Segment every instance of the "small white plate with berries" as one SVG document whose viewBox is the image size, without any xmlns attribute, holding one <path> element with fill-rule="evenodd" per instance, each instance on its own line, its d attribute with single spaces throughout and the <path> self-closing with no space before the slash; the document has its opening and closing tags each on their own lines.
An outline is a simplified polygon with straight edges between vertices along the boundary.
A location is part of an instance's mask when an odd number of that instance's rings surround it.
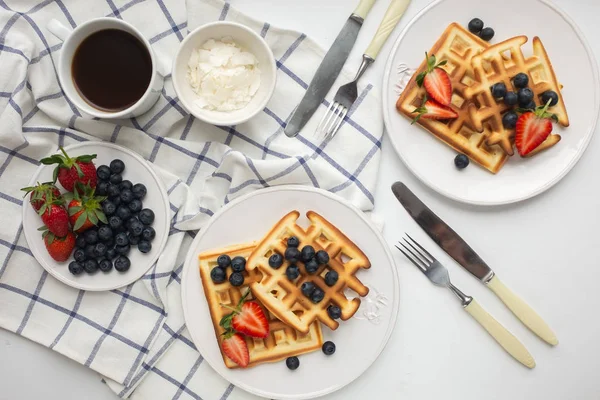
<svg viewBox="0 0 600 400">
<path fill-rule="evenodd" d="M 252 192 L 231 202 L 218 211 L 196 237 L 190 247 L 184 266 L 182 278 L 182 298 L 185 320 L 193 341 L 204 358 L 217 373 L 238 387 L 256 395 L 272 399 L 306 399 L 322 396 L 340 389 L 362 376 L 382 352 L 394 329 L 399 305 L 399 281 L 393 258 L 382 235 L 365 214 L 341 198 L 324 190 L 297 186 L 280 186 Z M 345 321 L 339 320 L 339 326 L 334 331 L 319 321 L 323 337 L 323 344 L 312 347 L 306 352 L 299 348 L 313 341 L 314 335 L 310 329 L 308 336 L 297 336 L 290 327 L 269 333 L 264 346 L 260 340 L 250 338 L 250 367 L 228 368 L 225 364 L 215 332 L 200 270 L 207 281 L 218 283 L 223 280 L 212 272 L 221 268 L 221 258 L 231 265 L 229 280 L 232 287 L 236 286 L 233 281 L 238 269 L 239 254 L 244 252 L 248 243 L 259 242 L 284 215 L 295 214 L 299 213 L 298 225 L 305 229 L 311 224 L 306 213 L 312 211 L 326 219 L 347 237 L 368 257 L 371 267 L 357 272 L 355 276 L 369 289 L 355 314 Z M 263 358 L 262 352 L 268 347 L 276 356 L 280 342 L 284 350 L 289 343 L 296 348 L 279 361 L 265 362 L 252 366 L 254 356 Z M 234 343 L 227 339 L 228 344 L 223 353 L 239 365 L 247 343 L 243 338 Z M 216 265 L 207 263 L 204 257 L 214 251 L 221 252 L 226 247 L 235 252 L 230 260 L 214 254 Z M 287 240 L 286 260 L 291 247 L 303 258 L 308 250 L 305 245 L 299 252 L 298 238 L 292 236 Z M 299 265 L 288 264 L 285 271 L 288 280 L 297 278 Z M 231 289 L 223 289 L 228 293 L 210 293 L 209 297 L 223 303 L 232 293 Z M 315 299 L 317 288 L 309 295 L 304 293 L 305 280 L 302 293 L 316 304 L 322 300 Z M 326 253 L 320 257 L 316 252 L 313 260 L 329 259 Z M 269 266 L 274 269 L 276 262 L 271 255 Z M 242 272 L 241 281 L 250 277 L 250 273 Z M 215 290 L 214 283 L 207 283 L 207 290 Z M 243 335 L 232 320 L 236 335 Z M 343 292 L 349 297 L 358 297 L 357 293 Z M 329 312 L 335 304 L 326 310 L 331 318 L 338 318 Z M 324 282 L 315 282 L 326 285 L 329 278 L 326 274 Z M 291 269 L 296 269 L 294 278 L 290 278 Z M 239 244 L 247 244 L 241 250 Z"/>
<path fill-rule="evenodd" d="M 128 285 L 138 279 L 156 262 L 166 243 L 168 237 L 170 212 L 167 193 L 162 182 L 144 159 L 130 150 L 114 144 L 102 142 L 87 142 L 67 147 L 41 160 L 41 164 L 27 187 L 23 188 L 25 195 L 23 206 L 23 228 L 26 239 L 35 258 L 50 274 L 62 282 L 75 288 L 91 291 L 111 290 Z"/>
<path fill-rule="evenodd" d="M 582 33 L 573 21 L 553 4 L 545 0 L 510 0 L 493 2 L 472 0 L 436 0 L 419 12 L 399 35 L 390 53 L 385 70 L 382 90 L 384 121 L 392 145 L 408 169 L 425 184 L 442 195 L 461 202 L 486 206 L 515 203 L 543 193 L 562 179 L 580 159 L 595 132 L 600 108 L 600 83 L 596 61 Z M 429 68 L 430 80 L 421 84 L 428 96 L 420 102 L 413 101 L 414 87 L 411 78 L 424 60 L 424 52 L 433 50 L 445 56 L 438 68 Z M 454 22 L 464 29 L 466 35 L 457 35 L 457 40 L 445 42 L 447 27 Z M 426 120 L 412 125 L 410 118 L 419 104 Z M 552 122 L 549 114 L 542 115 L 541 109 L 549 101 L 549 112 L 558 116 L 558 123 Z M 470 63 L 460 62 L 482 52 L 486 55 Z M 507 44 L 524 39 L 520 50 Z M 448 74 L 451 86 L 443 85 L 442 74 Z M 536 115 L 529 111 L 536 107 L 540 110 Z M 485 46 L 503 44 L 490 50 Z M 433 134 L 437 127 L 443 132 Z M 432 47 L 439 40 L 440 46 Z"/>
</svg>

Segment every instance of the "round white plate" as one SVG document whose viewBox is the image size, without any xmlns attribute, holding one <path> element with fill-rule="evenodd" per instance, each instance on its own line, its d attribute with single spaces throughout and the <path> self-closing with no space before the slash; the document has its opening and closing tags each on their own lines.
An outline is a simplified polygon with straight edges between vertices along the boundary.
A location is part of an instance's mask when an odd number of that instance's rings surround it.
<svg viewBox="0 0 600 400">
<path fill-rule="evenodd" d="M 452 199 L 467 203 L 482 205 L 495 205 L 517 202 L 537 195 L 550 188 L 569 172 L 584 152 L 595 130 L 600 106 L 598 70 L 595 59 L 581 32 L 568 16 L 545 0 L 508 0 L 495 2 L 476 0 L 437 0 L 418 13 L 399 36 L 389 56 L 384 75 L 383 88 L 383 101 L 384 119 L 389 137 L 394 148 L 408 168 L 422 181 L 436 191 Z M 534 36 L 539 36 L 545 46 L 558 78 L 564 86 L 562 92 L 571 124 L 567 129 L 555 126 L 554 131 L 562 135 L 562 140 L 552 148 L 529 159 L 523 159 L 516 155 L 510 158 L 498 174 L 494 175 L 473 163 L 465 170 L 456 170 L 453 162 L 456 152 L 419 126 L 411 126 L 410 121 L 396 111 L 395 104 L 400 92 L 395 88 L 399 78 L 398 67 L 402 62 L 413 68 L 417 68 L 423 60 L 424 52 L 429 50 L 450 22 L 457 22 L 465 26 L 474 17 L 482 18 L 486 26 L 494 27 L 496 34 L 491 43 L 496 43 L 517 35 L 526 35 L 530 38 L 523 48 L 526 55 L 531 53 L 531 41 Z"/>
<path fill-rule="evenodd" d="M 324 191 L 311 188 L 292 186 L 283 186 L 254 192 L 230 203 L 214 215 L 206 227 L 197 235 L 190 248 L 184 267 L 182 285 L 182 297 L 185 320 L 194 342 L 206 361 L 224 378 L 244 390 L 263 397 L 282 399 L 303 399 L 321 396 L 339 389 L 356 379 L 375 361 L 389 339 L 395 324 L 399 301 L 397 272 L 390 252 L 383 238 L 361 211 L 336 196 Z M 337 345 L 336 353 L 329 357 L 318 351 L 300 356 L 300 368 L 290 372 L 284 361 L 262 364 L 252 368 L 230 370 L 224 364 L 215 335 L 198 268 L 197 257 L 200 252 L 229 245 L 261 239 L 278 220 L 292 210 L 298 210 L 302 216 L 299 223 L 308 226 L 306 211 L 313 210 L 322 215 L 348 236 L 370 259 L 372 268 L 358 272 L 357 277 L 370 288 L 370 292 L 353 318 L 342 323 L 335 332 L 322 325 L 324 340 L 331 340 Z M 378 311 L 374 306 L 378 294 L 385 297 L 386 306 L 380 305 Z M 369 320 L 364 315 L 369 311 L 377 311 L 380 315 L 378 320 Z"/>
<path fill-rule="evenodd" d="M 144 208 L 151 208 L 155 214 L 155 220 L 152 226 L 156 232 L 156 236 L 152 243 L 152 250 L 144 255 L 135 248 L 128 254 L 132 265 L 128 271 L 121 273 L 113 269 L 107 273 L 100 271 L 93 274 L 83 273 L 77 276 L 72 275 L 68 269 L 68 263 L 73 259 L 60 263 L 52 259 L 48 253 L 38 228 L 44 224 L 27 200 L 23 202 L 23 228 L 26 239 L 34 256 L 43 267 L 53 276 L 65 284 L 79 289 L 91 291 L 99 291 L 110 290 L 128 285 L 138 279 L 153 265 L 164 248 L 168 237 L 169 227 L 169 203 L 167 194 L 161 181 L 143 158 L 130 150 L 114 144 L 101 142 L 86 142 L 66 147 L 65 151 L 71 156 L 86 154 L 97 154 L 97 158 L 92 161 L 97 167 L 103 164 L 107 165 L 114 159 L 121 159 L 126 165 L 123 178 L 135 183 L 143 183 L 147 189 L 147 194 L 143 200 Z M 28 186 L 33 186 L 37 182 L 51 181 L 55 165 L 41 165 L 31 179 Z M 65 191 L 57 181 L 58 188 Z"/>
</svg>

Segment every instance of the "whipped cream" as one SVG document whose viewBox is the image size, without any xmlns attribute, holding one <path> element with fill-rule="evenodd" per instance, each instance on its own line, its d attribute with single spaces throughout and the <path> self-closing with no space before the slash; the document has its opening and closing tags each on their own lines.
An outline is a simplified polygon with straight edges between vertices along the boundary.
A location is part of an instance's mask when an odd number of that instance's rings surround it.
<svg viewBox="0 0 600 400">
<path fill-rule="evenodd" d="M 204 109 L 228 112 L 244 108 L 251 100 L 256 93 L 260 85 L 260 71 L 256 57 L 243 49 L 229 37 L 224 37 L 219 40 L 209 39 L 198 48 L 193 50 L 188 62 L 187 80 L 194 92 L 198 97 L 193 103 L 198 107 Z"/>
</svg>

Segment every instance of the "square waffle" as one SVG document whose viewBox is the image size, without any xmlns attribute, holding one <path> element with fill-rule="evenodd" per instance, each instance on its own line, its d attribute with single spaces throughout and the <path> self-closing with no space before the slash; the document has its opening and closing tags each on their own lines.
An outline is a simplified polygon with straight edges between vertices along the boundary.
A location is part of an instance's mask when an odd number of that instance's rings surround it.
<svg viewBox="0 0 600 400">
<path fill-rule="evenodd" d="M 359 269 L 370 268 L 370 261 L 356 245 L 334 226 L 318 214 L 312 211 L 306 213 L 311 225 L 305 230 L 296 223 L 301 213 L 294 211 L 286 215 L 278 222 L 258 245 L 248 260 L 246 268 L 253 274 L 259 270 L 262 277 L 250 284 L 253 293 L 277 318 L 301 332 L 308 332 L 313 324 L 320 321 L 334 331 L 340 324 L 328 316 L 327 309 L 331 303 L 341 307 L 341 320 L 348 320 L 358 309 L 361 302 L 358 297 L 350 299 L 346 297 L 345 290 L 350 288 L 360 296 L 366 296 L 369 290 L 355 275 Z M 314 275 L 307 273 L 303 263 L 299 261 L 300 276 L 293 281 L 288 280 L 285 270 L 290 263 L 286 260 L 281 267 L 274 269 L 269 266 L 268 259 L 274 252 L 284 256 L 287 245 L 287 239 L 295 235 L 300 241 L 299 249 L 307 245 L 313 246 L 315 251 L 324 250 L 329 254 L 330 260 L 327 265 L 321 265 Z M 307 281 L 311 281 L 325 292 L 325 298 L 320 302 L 315 304 L 301 292 L 301 284 Z M 324 277 L 329 270 L 335 270 L 339 276 L 338 281 L 331 288 L 325 284 Z"/>
<path fill-rule="evenodd" d="M 253 298 L 252 293 L 247 298 L 257 301 L 267 316 L 269 323 L 269 336 L 265 339 L 245 337 L 246 342 L 249 352 L 249 367 L 255 366 L 262 363 L 279 361 L 291 356 L 295 356 L 321 349 L 323 342 L 322 332 L 319 322 L 311 323 L 305 332 L 300 332 L 284 323 L 267 310 L 260 300 Z M 221 350 L 222 334 L 225 330 L 219 325 L 220 319 L 231 312 L 220 304 L 224 304 L 234 308 L 249 288 L 250 283 L 261 281 L 262 273 L 258 270 L 244 272 L 244 284 L 239 287 L 232 286 L 228 280 L 219 284 L 215 284 L 210 277 L 211 270 L 217 265 L 216 260 L 219 255 L 226 254 L 232 258 L 236 256 L 241 256 L 247 259 L 256 247 L 256 243 L 253 242 L 205 252 L 199 255 L 199 269 L 215 332 Z M 238 368 L 238 366 L 221 351 L 225 365 L 229 368 Z M 232 270 L 228 268 L 228 276 Z"/>
</svg>

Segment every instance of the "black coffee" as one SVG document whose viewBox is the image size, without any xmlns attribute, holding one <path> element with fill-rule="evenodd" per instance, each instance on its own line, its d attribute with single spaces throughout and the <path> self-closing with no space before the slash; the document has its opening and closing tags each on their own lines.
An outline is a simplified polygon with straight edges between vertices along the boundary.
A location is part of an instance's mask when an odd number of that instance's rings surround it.
<svg viewBox="0 0 600 400">
<path fill-rule="evenodd" d="M 72 64 L 72 73 L 74 85 L 81 96 L 92 106 L 100 110 L 112 112 L 123 110 L 135 104 L 143 95 L 149 86 L 152 75 L 152 64 L 150 55 L 144 44 L 130 33 L 116 29 L 106 29 L 94 33 L 84 39 L 74 53 Z"/>
</svg>

